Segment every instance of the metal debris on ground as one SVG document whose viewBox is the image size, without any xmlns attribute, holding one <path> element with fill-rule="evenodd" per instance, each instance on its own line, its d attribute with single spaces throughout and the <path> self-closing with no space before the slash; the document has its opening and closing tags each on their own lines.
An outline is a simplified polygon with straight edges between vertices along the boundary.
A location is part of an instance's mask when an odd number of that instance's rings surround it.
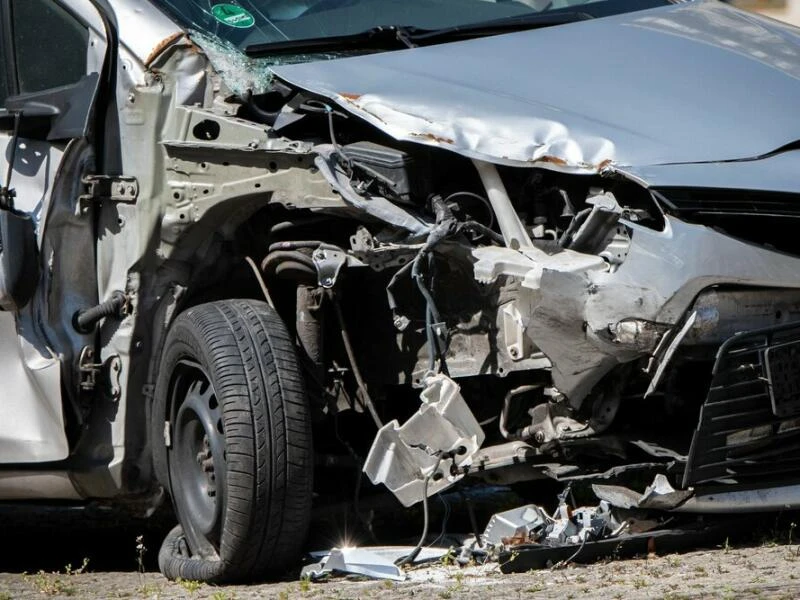
<svg viewBox="0 0 800 600">
<path fill-rule="evenodd" d="M 657 474 L 652 484 L 648 486 L 642 494 L 621 486 L 593 484 L 592 489 L 595 495 L 602 500 L 606 501 L 613 506 L 625 509 L 635 508 L 646 509 L 671 510 L 681 505 L 695 493 L 691 490 L 675 490 L 663 474 Z"/>
<path fill-rule="evenodd" d="M 609 502 L 601 501 L 598 506 L 587 506 L 571 509 L 562 498 L 561 502 L 553 515 L 548 515 L 543 508 L 532 504 L 495 514 L 490 520 L 483 535 L 483 541 L 501 551 L 506 548 L 534 544 L 543 547 L 560 547 L 572 545 L 583 545 L 587 542 L 618 536 L 626 530 L 628 521 L 616 519 Z"/>
<path fill-rule="evenodd" d="M 575 503 L 569 484 L 559 496 L 557 508 L 551 513 L 540 505 L 528 504 L 493 514 L 483 532 L 469 537 L 453 536 L 458 545 L 450 548 L 424 548 L 425 534 L 417 547 L 394 546 L 361 548 L 344 548 L 311 554 L 316 563 L 304 567 L 302 577 L 318 580 L 334 574 L 352 574 L 381 579 L 404 581 L 407 577 L 404 567 L 439 560 L 447 556 L 460 566 L 498 561 L 502 573 L 521 572 L 542 568 L 559 568 L 574 562 L 586 563 L 610 556 L 625 557 L 661 551 L 670 551 L 707 543 L 731 535 L 731 523 L 679 516 L 668 512 L 684 503 L 694 492 L 675 490 L 664 475 L 657 475 L 642 494 L 621 486 L 593 485 L 592 489 L 599 500 L 598 505 L 573 507 Z"/>
<path fill-rule="evenodd" d="M 384 579 L 396 581 L 404 581 L 406 576 L 402 568 L 395 564 L 412 552 L 415 548 L 403 546 L 382 546 L 365 548 L 352 547 L 336 548 L 329 551 L 315 552 L 310 555 L 316 562 L 305 566 L 301 572 L 301 579 L 320 580 L 332 575 L 358 575 L 375 579 Z M 415 559 L 416 564 L 437 560 L 446 555 L 450 549 L 433 547 L 421 549 Z"/>
</svg>

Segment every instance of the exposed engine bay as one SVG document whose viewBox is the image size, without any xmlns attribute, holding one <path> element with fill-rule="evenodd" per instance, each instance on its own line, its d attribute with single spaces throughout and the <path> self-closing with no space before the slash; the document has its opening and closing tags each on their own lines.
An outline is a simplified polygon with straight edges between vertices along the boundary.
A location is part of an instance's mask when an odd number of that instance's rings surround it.
<svg viewBox="0 0 800 600">
<path fill-rule="evenodd" d="M 538 161 L 530 168 L 494 164 L 433 146 L 398 141 L 382 134 L 326 98 L 300 91 L 276 79 L 270 92 L 225 109 L 262 121 L 286 139 L 303 140 L 296 162 L 313 161 L 314 194 L 274 193 L 264 218 L 271 223 L 260 262 L 269 296 L 282 315 L 296 314 L 295 329 L 317 417 L 318 447 L 331 448 L 322 465 L 346 464 L 353 457 L 374 483 L 383 483 L 407 506 L 443 489 L 469 474 L 504 483 L 535 478 L 613 477 L 636 470 L 667 472 L 680 482 L 719 346 L 738 331 L 772 327 L 796 319 L 800 296 L 795 257 L 773 251 L 798 252 L 791 234 L 760 240 L 762 229 L 746 226 L 746 214 L 719 215 L 726 227 L 700 225 L 675 206 L 687 191 L 650 188 L 608 163 L 590 172 L 572 172 L 562 160 Z M 364 428 L 344 445 L 351 456 L 342 461 L 340 433 L 331 436 L 331 423 L 350 410 L 370 417 L 378 431 L 374 441 Z M 292 158 L 275 152 L 271 171 L 283 169 Z M 206 135 L 211 119 L 194 124 L 195 137 Z M 723 257 L 744 254 L 749 258 L 734 264 Z M 771 287 L 778 278 L 784 289 Z"/>
</svg>

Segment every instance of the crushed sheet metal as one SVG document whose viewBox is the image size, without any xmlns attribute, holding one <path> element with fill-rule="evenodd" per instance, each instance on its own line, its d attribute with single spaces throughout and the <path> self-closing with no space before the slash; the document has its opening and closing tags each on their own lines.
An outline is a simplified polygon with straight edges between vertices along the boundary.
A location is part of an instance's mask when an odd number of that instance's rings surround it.
<svg viewBox="0 0 800 600">
<path fill-rule="evenodd" d="M 314 580 L 321 579 L 326 575 L 336 573 L 361 575 L 377 579 L 384 579 L 396 581 L 404 581 L 406 577 L 402 570 L 391 560 L 380 554 L 364 548 L 333 548 L 327 557 L 323 558 L 320 562 L 305 566 L 301 571 L 301 579 L 306 578 Z"/>
<path fill-rule="evenodd" d="M 609 165 L 646 165 L 731 160 L 763 155 L 800 138 L 796 115 L 796 100 L 800 94 L 800 41 L 796 30 L 718 2 L 698 1 L 559 26 L 453 43 L 298 65 L 273 67 L 274 74 L 291 84 L 328 98 L 397 139 L 448 149 L 472 158 L 519 166 L 537 166 L 573 172 L 595 172 Z M 754 89 L 771 91 L 759 96 L 759 111 L 741 99 L 751 97 Z M 703 89 L 704 102 L 697 102 L 697 89 Z M 656 90 L 646 82 L 658 82 Z"/>
<path fill-rule="evenodd" d="M 652 484 L 648 486 L 642 494 L 621 486 L 593 484 L 592 489 L 595 495 L 599 498 L 618 508 L 629 509 L 633 508 L 661 510 L 672 510 L 678 507 L 694 495 L 694 490 L 677 490 L 673 488 L 664 474 L 657 474 Z"/>
<path fill-rule="evenodd" d="M 183 32 L 174 32 L 162 40 L 156 45 L 147 57 L 144 62 L 145 67 L 149 68 L 153 62 L 157 59 L 162 52 L 173 43 L 184 36 Z"/>
<path fill-rule="evenodd" d="M 670 364 L 672 357 L 675 353 L 683 340 L 692 328 L 697 320 L 697 312 L 693 311 L 689 316 L 681 328 L 670 342 L 659 362 L 654 375 L 644 395 L 645 399 L 652 394 L 656 389 L 666 371 L 667 366 Z"/>
</svg>

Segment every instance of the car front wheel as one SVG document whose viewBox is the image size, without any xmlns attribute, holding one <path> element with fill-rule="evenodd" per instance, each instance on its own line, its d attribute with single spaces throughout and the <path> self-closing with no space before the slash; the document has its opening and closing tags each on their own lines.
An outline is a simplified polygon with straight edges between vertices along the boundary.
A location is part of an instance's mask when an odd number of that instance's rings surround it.
<svg viewBox="0 0 800 600">
<path fill-rule="evenodd" d="M 253 580 L 286 570 L 299 556 L 310 519 L 312 484 L 312 458 L 310 425 L 306 397 L 291 338 L 276 312 L 263 302 L 247 300 L 229 300 L 194 306 L 175 318 L 166 341 L 155 393 L 166 399 L 169 420 L 167 458 L 169 489 L 180 524 L 167 536 L 159 554 L 159 567 L 166 577 L 212 582 Z"/>
</svg>

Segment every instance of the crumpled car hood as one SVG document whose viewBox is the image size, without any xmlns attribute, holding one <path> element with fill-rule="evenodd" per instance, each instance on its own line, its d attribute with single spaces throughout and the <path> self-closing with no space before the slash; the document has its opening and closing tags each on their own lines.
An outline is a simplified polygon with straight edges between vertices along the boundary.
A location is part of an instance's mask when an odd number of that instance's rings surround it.
<svg viewBox="0 0 800 600">
<path fill-rule="evenodd" d="M 274 68 L 274 74 L 292 85 L 331 99 L 397 139 L 444 147 L 473 158 L 514 165 L 540 165 L 568 171 L 597 171 L 613 163 L 619 167 L 733 160 L 765 155 L 800 138 L 800 30 L 712 1 L 703 0 L 566 25 L 442 45 Z"/>
</svg>

